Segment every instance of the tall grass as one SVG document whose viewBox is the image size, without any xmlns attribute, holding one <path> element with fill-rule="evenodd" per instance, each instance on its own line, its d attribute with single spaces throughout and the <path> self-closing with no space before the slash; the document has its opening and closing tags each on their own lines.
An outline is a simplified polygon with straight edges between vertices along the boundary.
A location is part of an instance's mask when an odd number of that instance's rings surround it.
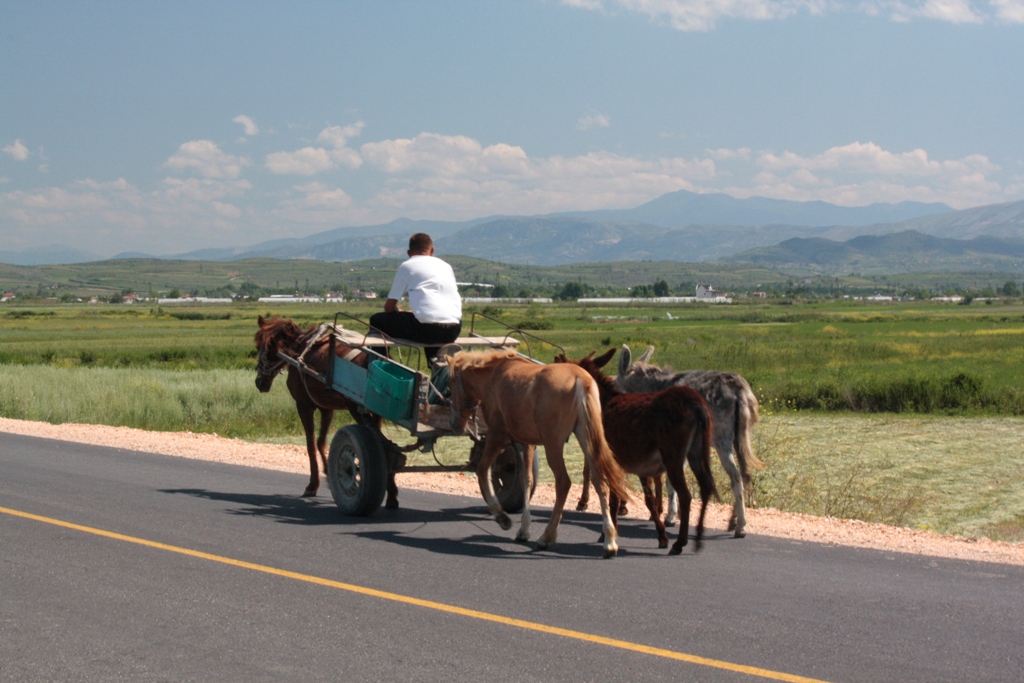
<svg viewBox="0 0 1024 683">
<path fill-rule="evenodd" d="M 302 433 L 292 400 L 281 377 L 268 394 L 261 394 L 254 387 L 254 373 L 239 370 L 173 371 L 153 369 L 117 369 L 97 367 L 58 368 L 43 366 L 0 365 L 0 416 L 54 423 L 81 423 L 126 426 L 149 430 L 217 433 L 224 436 L 253 438 L 274 435 Z"/>
</svg>

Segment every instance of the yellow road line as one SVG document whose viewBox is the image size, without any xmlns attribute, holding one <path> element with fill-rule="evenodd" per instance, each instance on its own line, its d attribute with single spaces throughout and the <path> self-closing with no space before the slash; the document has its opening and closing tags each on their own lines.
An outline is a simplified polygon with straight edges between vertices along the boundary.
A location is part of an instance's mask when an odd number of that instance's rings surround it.
<svg viewBox="0 0 1024 683">
<path fill-rule="evenodd" d="M 820 680 L 673 651 L 587 633 L 503 616 L 346 583 L 175 546 L 11 509 L 0 507 L 2 513 L 112 539 L 131 543 L 273 575 L 387 600 L 534 631 L 616 648 L 764 678 L 792 683 L 826 683 Z"/>
</svg>

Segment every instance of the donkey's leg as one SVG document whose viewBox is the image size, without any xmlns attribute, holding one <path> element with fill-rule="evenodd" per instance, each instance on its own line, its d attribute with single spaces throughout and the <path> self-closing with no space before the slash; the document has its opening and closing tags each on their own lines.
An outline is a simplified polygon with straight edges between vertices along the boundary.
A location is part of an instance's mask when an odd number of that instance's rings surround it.
<svg viewBox="0 0 1024 683">
<path fill-rule="evenodd" d="M 652 486 L 653 482 L 658 482 L 657 489 L 661 488 L 660 483 L 661 479 L 660 475 L 656 477 L 641 478 L 642 485 L 645 503 L 651 515 L 651 520 L 655 523 L 658 539 L 658 548 L 668 548 L 668 538 L 664 523 L 662 522 L 659 511 L 660 493 L 656 496 Z"/>
<path fill-rule="evenodd" d="M 589 505 L 590 487 L 590 470 L 589 463 L 584 462 L 582 489 L 582 494 L 577 504 L 576 509 L 578 511 L 585 511 Z"/>
<path fill-rule="evenodd" d="M 500 503 L 494 493 L 490 477 L 492 466 L 501 451 L 508 442 L 508 434 L 503 430 L 491 430 L 488 435 L 483 453 L 477 466 L 478 483 L 483 497 L 488 509 L 494 516 L 500 527 L 504 530 L 510 529 L 512 525 L 511 519 L 502 509 Z"/>
<path fill-rule="evenodd" d="M 675 489 L 666 476 L 666 484 L 668 491 L 668 498 L 667 511 L 665 515 L 664 522 L 667 527 L 675 526 L 678 515 L 678 498 Z"/>
<path fill-rule="evenodd" d="M 315 441 L 314 407 L 306 405 L 301 405 L 297 403 L 296 407 L 306 436 L 306 444 L 310 467 L 310 478 L 309 482 L 301 497 L 313 497 L 317 495 L 320 482 L 320 474 L 318 464 L 318 456 L 317 445 Z"/>
<path fill-rule="evenodd" d="M 678 467 L 673 467 L 667 470 L 667 476 L 669 481 L 678 494 L 679 498 L 680 525 L 679 536 L 670 550 L 670 554 L 680 554 L 684 545 L 688 544 L 690 506 L 692 498 L 685 479 L 681 462 Z"/>
<path fill-rule="evenodd" d="M 728 525 L 728 530 L 734 531 L 734 537 L 739 538 L 745 537 L 745 497 L 743 481 L 738 463 L 732 448 L 732 434 L 721 436 L 717 433 L 714 436 L 714 445 L 722 465 L 729 477 L 731 489 L 734 499 L 734 509 Z"/>
<path fill-rule="evenodd" d="M 555 543 L 557 539 L 557 531 L 571 486 L 571 481 L 564 462 L 563 451 L 564 444 L 558 441 L 554 443 L 544 443 L 546 459 L 555 479 L 555 485 L 556 497 L 549 522 L 542 535 L 538 538 L 537 545 L 539 549 L 544 549 Z"/>
</svg>

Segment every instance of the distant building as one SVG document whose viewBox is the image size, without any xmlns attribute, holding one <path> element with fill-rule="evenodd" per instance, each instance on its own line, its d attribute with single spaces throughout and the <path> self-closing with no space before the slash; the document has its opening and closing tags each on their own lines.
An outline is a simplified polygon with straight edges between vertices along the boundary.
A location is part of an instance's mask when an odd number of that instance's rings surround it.
<svg viewBox="0 0 1024 683">
<path fill-rule="evenodd" d="M 351 291 L 350 296 L 351 300 L 372 300 L 377 298 L 376 292 L 370 291 L 365 291 L 357 289 Z"/>
<path fill-rule="evenodd" d="M 12 292 L 5 292 L 0 298 L 0 302 L 6 302 L 12 300 L 16 298 L 16 294 Z"/>
<path fill-rule="evenodd" d="M 760 291 L 756 291 L 751 294 L 755 298 L 766 298 L 767 296 L 766 292 Z"/>
<path fill-rule="evenodd" d="M 698 284 L 696 287 L 696 298 L 700 300 L 705 299 L 717 299 L 723 296 L 710 285 L 702 285 Z"/>
</svg>

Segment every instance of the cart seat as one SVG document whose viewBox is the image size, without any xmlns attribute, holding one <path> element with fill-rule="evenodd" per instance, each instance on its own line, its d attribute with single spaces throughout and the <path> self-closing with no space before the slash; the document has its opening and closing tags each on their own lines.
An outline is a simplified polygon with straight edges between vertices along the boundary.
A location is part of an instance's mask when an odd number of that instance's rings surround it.
<svg viewBox="0 0 1024 683">
<path fill-rule="evenodd" d="M 338 325 L 334 330 L 334 334 L 341 343 L 351 346 L 379 346 L 396 345 L 422 349 L 428 346 L 438 346 L 438 343 L 426 344 L 415 341 L 390 337 L 385 339 L 375 332 L 365 333 L 346 329 Z M 492 348 L 515 347 L 520 341 L 510 336 L 485 336 L 473 335 L 459 337 L 451 343 L 465 348 L 476 347 Z"/>
</svg>

